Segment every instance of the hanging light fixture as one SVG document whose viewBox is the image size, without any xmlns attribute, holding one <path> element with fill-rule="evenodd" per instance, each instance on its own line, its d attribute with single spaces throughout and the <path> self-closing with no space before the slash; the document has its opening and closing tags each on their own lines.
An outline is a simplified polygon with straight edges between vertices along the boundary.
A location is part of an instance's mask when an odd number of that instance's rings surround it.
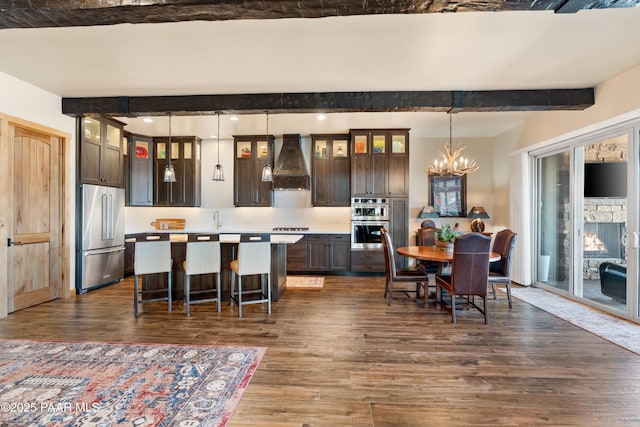
<svg viewBox="0 0 640 427">
<path fill-rule="evenodd" d="M 176 182 L 176 176 L 174 168 L 171 162 L 171 151 L 172 146 L 171 135 L 172 134 L 171 129 L 171 119 L 173 115 L 169 114 L 169 131 L 168 146 L 168 150 L 165 152 L 168 153 L 168 163 L 165 168 L 163 181 L 170 183 Z"/>
<path fill-rule="evenodd" d="M 224 173 L 222 165 L 220 163 L 220 114 L 218 111 L 217 116 L 217 142 L 218 160 L 214 170 L 212 180 L 215 181 L 224 181 Z"/>
<path fill-rule="evenodd" d="M 272 182 L 273 180 L 273 174 L 271 165 L 268 162 L 263 168 L 261 180 L 265 182 Z M 267 144 L 269 141 L 269 129 L 268 122 L 269 124 L 269 119 L 268 110 L 266 113 L 266 138 Z"/>
<path fill-rule="evenodd" d="M 449 113 L 449 145 L 445 147 L 445 152 L 439 152 L 441 159 L 437 159 L 425 169 L 429 175 L 449 175 L 460 176 L 474 172 L 479 169 L 475 160 L 470 158 L 464 158 L 461 154 L 466 147 L 457 146 L 454 152 L 452 146 L 452 113 Z"/>
</svg>

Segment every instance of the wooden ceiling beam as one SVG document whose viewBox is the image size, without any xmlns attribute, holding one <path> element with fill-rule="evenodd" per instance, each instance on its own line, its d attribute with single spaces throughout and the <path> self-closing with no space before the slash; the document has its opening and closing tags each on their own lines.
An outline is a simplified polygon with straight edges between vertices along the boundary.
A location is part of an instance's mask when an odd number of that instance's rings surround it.
<svg viewBox="0 0 640 427">
<path fill-rule="evenodd" d="M 98 114 L 108 116 L 140 116 L 169 114 L 186 115 L 211 114 L 219 111 L 233 114 L 284 113 L 313 113 L 318 112 L 333 113 L 356 112 L 448 112 L 576 110 L 586 109 L 595 103 L 594 88 L 576 89 L 469 91 L 410 91 L 362 92 L 287 93 L 167 96 L 62 98 L 62 114 L 74 116 L 89 114 Z"/>
<path fill-rule="evenodd" d="M 415 14 L 453 12 L 535 11 L 552 10 L 559 12 L 575 12 L 582 9 L 597 9 L 635 7 L 640 4 L 640 0 L 439 0 L 435 1 L 415 0 L 283 0 L 279 1 L 267 0 L 156 0 L 86 0 L 80 1 L 58 0 L 0 0 L 0 29 L 13 28 L 69 27 L 82 26 L 193 21 L 217 21 L 251 19 L 312 18 L 344 16 L 388 14 Z"/>
</svg>

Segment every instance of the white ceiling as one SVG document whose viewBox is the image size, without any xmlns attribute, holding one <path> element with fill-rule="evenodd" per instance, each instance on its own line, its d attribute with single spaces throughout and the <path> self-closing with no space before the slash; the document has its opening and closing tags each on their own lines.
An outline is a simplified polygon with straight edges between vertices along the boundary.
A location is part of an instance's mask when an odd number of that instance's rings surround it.
<svg viewBox="0 0 640 427">
<path fill-rule="evenodd" d="M 383 15 L 306 19 L 250 20 L 57 28 L 0 30 L 0 70 L 63 97 L 130 96 L 295 92 L 427 90 L 550 89 L 591 87 L 640 63 L 640 8 L 586 10 L 573 14 L 555 14 L 551 12 L 479 12 L 411 15 Z M 270 133 L 302 133 L 343 131 L 358 127 L 411 127 L 413 134 L 439 136 L 448 135 L 448 117 L 443 113 L 331 114 L 323 124 L 316 124 L 315 115 L 271 115 Z M 461 113 L 454 116 L 454 134 L 460 136 L 494 136 L 520 123 L 532 113 Z M 175 133 L 196 133 L 205 138 L 215 132 L 215 117 L 182 119 L 177 117 L 173 120 Z M 222 134 L 265 132 L 265 115 L 244 116 L 233 125 L 224 117 Z M 141 125 L 132 124 L 126 129 L 143 132 Z M 156 122 L 166 122 L 167 118 L 156 118 Z"/>
</svg>

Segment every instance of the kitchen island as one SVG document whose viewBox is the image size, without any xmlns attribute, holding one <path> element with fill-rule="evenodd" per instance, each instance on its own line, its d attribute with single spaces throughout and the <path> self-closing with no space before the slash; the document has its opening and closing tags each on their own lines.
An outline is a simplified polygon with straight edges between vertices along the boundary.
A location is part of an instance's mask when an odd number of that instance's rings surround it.
<svg viewBox="0 0 640 427">
<path fill-rule="evenodd" d="M 209 231 L 157 230 L 140 233 L 127 234 L 125 244 L 125 274 L 133 272 L 134 246 L 135 238 L 144 235 L 164 233 L 170 233 L 171 253 L 173 261 L 173 282 L 172 286 L 174 299 L 183 299 L 185 272 L 182 264 L 186 257 L 186 244 L 189 234 L 217 234 Z M 281 233 L 269 233 L 271 237 L 271 281 L 272 301 L 278 301 L 286 289 L 287 253 L 287 245 L 294 244 L 304 236 L 299 234 Z M 221 288 L 223 300 L 229 300 L 231 285 L 231 275 L 230 264 L 237 256 L 237 247 L 242 233 L 216 233 L 220 235 L 221 251 Z M 143 288 L 146 292 L 167 287 L 167 274 L 154 274 L 148 276 L 143 282 Z M 196 290 L 204 288 L 210 288 L 210 282 L 215 279 L 213 275 L 191 276 L 191 289 Z M 259 276 L 243 278 L 243 289 L 257 289 L 259 285 Z"/>
</svg>

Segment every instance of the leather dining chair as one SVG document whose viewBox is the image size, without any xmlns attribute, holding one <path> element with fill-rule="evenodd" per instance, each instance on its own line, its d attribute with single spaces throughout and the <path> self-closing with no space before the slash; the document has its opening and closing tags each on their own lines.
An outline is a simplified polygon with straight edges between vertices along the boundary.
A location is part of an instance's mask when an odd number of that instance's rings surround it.
<svg viewBox="0 0 640 427">
<path fill-rule="evenodd" d="M 450 306 L 452 317 L 452 323 L 456 324 L 456 296 L 464 296 L 468 304 L 477 309 L 484 315 L 485 324 L 489 323 L 487 305 L 487 296 L 491 237 L 476 233 L 468 233 L 455 239 L 454 244 L 451 276 L 436 274 L 436 297 L 438 302 L 442 302 L 442 289 L 446 290 L 450 296 Z M 483 307 L 477 306 L 473 297 L 478 296 L 483 299 Z"/>
<path fill-rule="evenodd" d="M 268 313 L 271 314 L 271 246 L 269 234 L 241 234 L 238 246 L 238 252 L 237 259 L 231 262 L 230 266 L 231 270 L 231 304 L 235 301 L 238 305 L 238 311 L 239 317 L 242 317 L 242 309 L 244 305 L 262 303 L 268 303 Z M 260 275 L 260 288 L 256 290 L 243 290 L 242 278 L 251 275 Z M 237 277 L 238 291 L 234 290 Z M 263 280 L 265 275 L 267 276 L 266 287 Z M 251 295 L 257 295 L 257 297 L 251 297 L 247 299 Z"/>
<path fill-rule="evenodd" d="M 139 317 L 139 306 L 144 303 L 160 301 L 168 301 L 168 311 L 172 312 L 172 265 L 170 237 L 168 233 L 159 233 L 157 234 L 147 234 L 136 237 L 134 261 L 134 307 L 135 317 Z M 139 280 L 140 276 L 159 273 L 167 273 L 167 287 L 160 289 L 146 289 L 140 287 Z M 149 298 L 143 297 L 150 294 Z"/>
<path fill-rule="evenodd" d="M 383 246 L 385 258 L 385 269 L 386 273 L 385 278 L 385 299 L 388 294 L 388 304 L 390 307 L 393 297 L 395 282 L 406 283 L 415 283 L 415 290 L 411 289 L 404 289 L 401 291 L 408 296 L 408 292 L 415 292 L 417 298 L 420 294 L 420 288 L 425 286 L 425 296 L 426 294 L 426 283 L 428 283 L 428 277 L 426 273 L 419 269 L 406 269 L 398 270 L 396 266 L 394 248 L 390 235 L 386 229 L 381 228 Z"/>
<path fill-rule="evenodd" d="M 416 234 L 416 244 L 419 246 L 435 246 L 435 234 L 438 228 L 432 227 L 425 227 L 417 229 Z M 441 267 L 441 263 L 432 261 L 417 260 L 416 264 L 418 268 L 423 269 L 427 275 L 434 275 L 439 271 Z M 425 286 L 425 294 L 427 291 L 427 286 Z"/>
<path fill-rule="evenodd" d="M 506 289 L 509 307 L 512 308 L 511 283 L 510 275 L 513 253 L 517 236 L 511 229 L 505 229 L 498 232 L 494 240 L 492 251 L 500 254 L 501 260 L 490 263 L 488 281 L 492 286 L 493 297 L 497 300 L 496 285 L 504 285 Z"/>
<path fill-rule="evenodd" d="M 211 302 L 217 302 L 217 311 L 221 312 L 221 289 L 220 284 L 221 258 L 219 234 L 189 234 L 186 246 L 186 258 L 183 263 L 183 267 L 185 272 L 184 293 L 184 300 L 186 315 L 190 317 L 190 305 L 198 303 Z M 215 274 L 215 279 L 209 287 L 202 287 L 196 290 L 191 290 L 191 275 Z"/>
</svg>

